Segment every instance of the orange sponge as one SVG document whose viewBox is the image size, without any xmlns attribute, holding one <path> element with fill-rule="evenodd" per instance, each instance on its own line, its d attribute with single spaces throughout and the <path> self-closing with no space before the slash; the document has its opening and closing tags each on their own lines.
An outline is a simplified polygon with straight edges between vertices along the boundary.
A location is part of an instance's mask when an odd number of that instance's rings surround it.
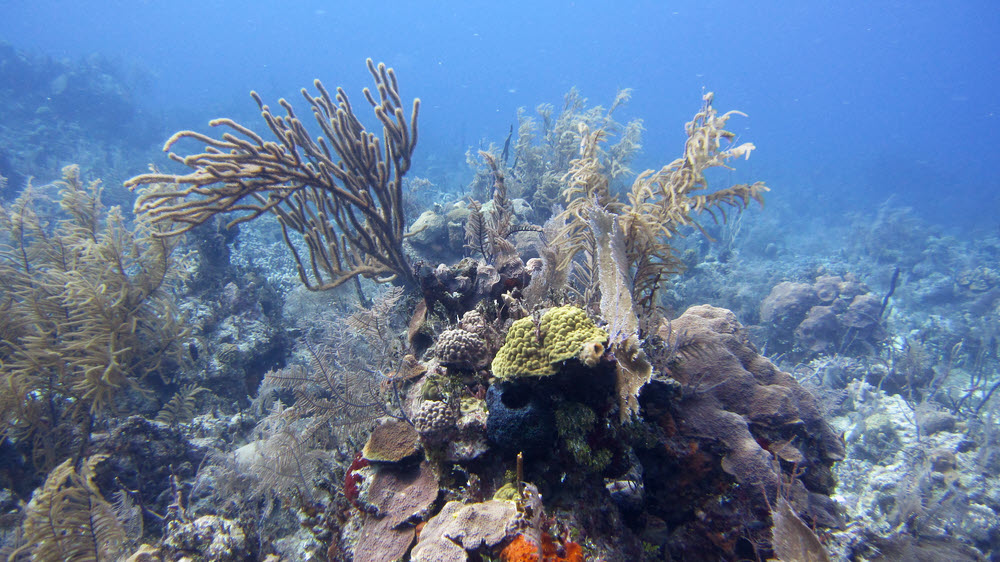
<svg viewBox="0 0 1000 562">
<path fill-rule="evenodd" d="M 502 550 L 500 556 L 501 562 L 584 562 L 582 547 L 576 543 L 568 541 L 558 543 L 547 533 L 542 533 L 542 544 L 541 549 L 535 542 L 523 535 L 518 535 L 512 543 Z M 541 553 L 541 561 L 539 557 L 539 549 Z"/>
</svg>

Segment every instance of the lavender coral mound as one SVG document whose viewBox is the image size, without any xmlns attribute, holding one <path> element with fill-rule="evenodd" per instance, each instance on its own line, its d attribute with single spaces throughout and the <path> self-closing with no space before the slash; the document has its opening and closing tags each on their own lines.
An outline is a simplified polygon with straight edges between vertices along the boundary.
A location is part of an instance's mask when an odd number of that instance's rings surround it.
<svg viewBox="0 0 1000 562">
<path fill-rule="evenodd" d="M 775 286 L 761 304 L 761 321 L 766 327 L 768 348 L 793 358 L 801 358 L 836 351 L 842 353 L 851 352 L 870 353 L 874 346 L 886 336 L 881 325 L 881 299 L 870 293 L 867 287 L 850 274 L 840 276 L 826 275 L 818 276 L 812 284 L 783 282 Z"/>
<path fill-rule="evenodd" d="M 485 342 L 476 334 L 463 329 L 452 329 L 443 331 L 437 341 L 436 354 L 443 365 L 460 369 L 474 369 L 480 366 L 485 362 L 486 350 Z"/>
<path fill-rule="evenodd" d="M 814 457 L 809 460 L 825 464 L 844 459 L 844 445 L 823 418 L 815 398 L 789 374 L 778 370 L 769 360 L 758 354 L 748 340 L 747 333 L 731 311 L 706 305 L 690 307 L 683 315 L 672 323 L 672 334 L 675 344 L 680 334 L 685 334 L 686 345 L 699 347 L 701 351 L 691 353 L 671 368 L 671 375 L 684 384 L 693 384 L 704 389 L 705 400 L 727 411 L 738 414 L 748 422 L 770 430 L 802 426 L 806 431 L 782 431 L 790 439 L 795 437 L 799 448 L 809 448 Z"/>
<path fill-rule="evenodd" d="M 839 516 L 829 497 L 836 485 L 830 467 L 845 456 L 844 445 L 822 416 L 815 398 L 787 373 L 781 371 L 752 347 L 744 328 L 730 310 L 704 305 L 689 308 L 681 317 L 661 327 L 658 335 L 668 343 L 673 355 L 657 357 L 659 375 L 644 388 L 641 398 L 647 420 L 665 429 L 665 449 L 638 452 L 646 471 L 645 480 L 649 511 L 679 527 L 701 528 L 706 525 L 677 510 L 676 498 L 690 496 L 695 489 L 711 496 L 729 478 L 738 483 L 749 503 L 740 508 L 746 517 L 768 513 L 782 485 L 796 509 L 821 525 L 835 525 Z M 721 514 L 706 514 L 717 532 L 729 532 Z"/>
</svg>

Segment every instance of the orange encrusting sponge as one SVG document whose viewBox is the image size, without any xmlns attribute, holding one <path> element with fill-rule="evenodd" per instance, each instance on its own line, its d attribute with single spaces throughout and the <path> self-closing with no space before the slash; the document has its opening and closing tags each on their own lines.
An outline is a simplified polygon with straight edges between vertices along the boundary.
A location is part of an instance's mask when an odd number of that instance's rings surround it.
<svg viewBox="0 0 1000 562">
<path fill-rule="evenodd" d="M 500 562 L 584 562 L 582 547 L 576 543 L 568 541 L 562 544 L 561 555 L 559 546 L 548 533 L 542 533 L 541 561 L 539 559 L 539 549 L 536 543 L 522 534 L 516 537 L 514 541 L 503 550 L 500 555 Z"/>
</svg>

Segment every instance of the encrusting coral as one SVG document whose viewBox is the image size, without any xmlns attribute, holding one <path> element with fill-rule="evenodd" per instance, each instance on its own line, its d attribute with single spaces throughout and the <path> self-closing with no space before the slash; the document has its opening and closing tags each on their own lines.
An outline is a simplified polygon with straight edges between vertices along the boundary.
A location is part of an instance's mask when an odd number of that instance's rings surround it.
<svg viewBox="0 0 1000 562">
<path fill-rule="evenodd" d="M 406 421 L 388 418 L 379 420 L 379 422 L 372 431 L 362 451 L 363 457 L 367 460 L 373 462 L 398 462 L 417 453 L 418 437 L 417 433 L 412 425 Z"/>
<path fill-rule="evenodd" d="M 495 547 L 508 537 L 513 521 L 518 515 L 515 502 L 502 500 L 490 500 L 482 503 L 464 504 L 457 502 L 448 502 L 435 517 L 431 518 L 421 533 L 421 539 L 411 555 L 413 561 L 468 560 L 467 551 Z"/>
<path fill-rule="evenodd" d="M 501 552 L 500 558 L 501 562 L 584 562 L 582 547 L 578 544 L 570 541 L 558 543 L 547 533 L 542 533 L 540 545 L 524 535 L 520 535 Z"/>
<path fill-rule="evenodd" d="M 398 527 L 412 519 L 421 519 L 431 507 L 438 495 L 439 482 L 429 463 L 424 462 L 417 466 L 389 465 L 376 466 L 371 469 L 372 475 L 370 479 L 363 483 L 359 498 L 359 502 L 368 508 L 372 514 L 389 519 L 393 528 Z"/>
<path fill-rule="evenodd" d="M 572 306 L 563 306 L 550 309 L 538 319 L 527 317 L 514 322 L 509 330 L 504 345 L 493 360 L 492 373 L 500 379 L 510 379 L 525 376 L 543 376 L 556 374 L 560 363 L 574 358 L 593 362 L 595 355 L 599 357 L 603 352 L 603 346 L 608 340 L 608 333 L 596 326 L 582 309 Z"/>
<path fill-rule="evenodd" d="M 455 500 L 446 503 L 438 513 L 428 521 L 420 535 L 420 540 L 411 553 L 411 561 L 416 562 L 464 562 L 471 559 L 479 559 L 480 554 L 487 553 L 522 535 L 540 536 L 543 519 L 543 505 L 536 486 L 525 483 L 517 500 L 511 500 L 494 498 L 487 501 L 464 504 Z"/>
<path fill-rule="evenodd" d="M 439 490 L 439 482 L 428 462 L 418 464 L 386 464 L 352 467 L 355 506 L 363 510 L 360 533 L 353 550 L 353 560 L 360 562 L 392 562 L 401 559 L 409 548 L 416 533 L 414 522 L 428 517 Z"/>
</svg>

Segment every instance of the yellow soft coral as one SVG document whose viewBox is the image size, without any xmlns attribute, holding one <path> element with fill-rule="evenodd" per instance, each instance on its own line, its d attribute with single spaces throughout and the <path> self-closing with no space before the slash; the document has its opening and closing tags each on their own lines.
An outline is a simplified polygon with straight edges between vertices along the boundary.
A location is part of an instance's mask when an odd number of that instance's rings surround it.
<svg viewBox="0 0 1000 562">
<path fill-rule="evenodd" d="M 515 322 L 509 329 L 504 346 L 500 349 L 492 363 L 492 371 L 495 376 L 505 380 L 523 376 L 545 376 L 555 374 L 561 362 L 575 358 L 581 358 L 589 364 L 594 363 L 593 355 L 596 349 L 602 349 L 609 337 L 606 331 L 596 326 L 582 309 L 572 306 L 563 306 L 550 309 L 538 320 L 532 317 L 524 318 Z"/>
</svg>

